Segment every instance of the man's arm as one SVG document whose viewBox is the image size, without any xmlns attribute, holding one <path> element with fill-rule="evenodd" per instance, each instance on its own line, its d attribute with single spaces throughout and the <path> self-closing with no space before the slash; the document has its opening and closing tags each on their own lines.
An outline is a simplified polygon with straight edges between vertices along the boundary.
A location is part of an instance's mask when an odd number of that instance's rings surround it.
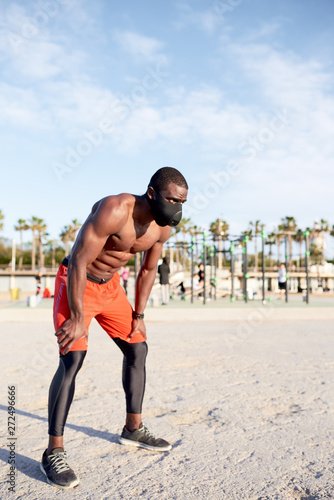
<svg viewBox="0 0 334 500">
<path fill-rule="evenodd" d="M 154 283 L 156 274 L 158 261 L 161 255 L 163 244 L 168 238 L 170 234 L 170 230 L 167 230 L 163 238 L 157 242 L 148 250 L 144 253 L 144 257 L 142 265 L 136 282 L 135 312 L 143 314 L 152 288 Z M 136 332 L 140 331 L 146 339 L 146 329 L 144 321 L 139 319 L 134 319 L 132 325 L 132 330 L 128 338 L 130 339 Z"/>
<path fill-rule="evenodd" d="M 64 349 L 63 353 L 66 354 L 77 340 L 83 337 L 88 337 L 88 333 L 85 327 L 84 321 L 83 300 L 86 284 L 86 280 L 87 266 L 96 259 L 103 248 L 107 239 L 111 234 L 115 234 L 124 225 L 128 214 L 126 205 L 121 203 L 117 197 L 110 197 L 101 201 L 95 211 L 92 212 L 81 229 L 76 242 L 71 253 L 71 257 L 68 269 L 67 288 L 67 292 L 70 311 L 70 317 L 56 333 L 60 349 Z"/>
</svg>

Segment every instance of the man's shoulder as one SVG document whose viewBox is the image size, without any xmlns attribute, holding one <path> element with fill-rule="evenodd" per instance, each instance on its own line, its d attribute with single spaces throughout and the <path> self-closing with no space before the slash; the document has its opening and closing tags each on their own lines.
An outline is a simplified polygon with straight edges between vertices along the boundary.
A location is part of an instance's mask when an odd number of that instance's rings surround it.
<svg viewBox="0 0 334 500">
<path fill-rule="evenodd" d="M 135 202 L 135 196 L 131 194 L 127 193 L 119 193 L 121 194 L 114 195 L 110 195 L 102 199 L 101 202 L 106 205 L 117 207 L 128 206 L 133 205 Z"/>
<path fill-rule="evenodd" d="M 127 221 L 131 212 L 132 212 L 135 201 L 135 197 L 133 195 L 126 193 L 120 193 L 122 194 L 108 196 L 96 202 L 92 209 L 90 218 L 91 222 L 97 226 L 101 225 L 108 229 L 111 225 L 111 231 L 114 232 L 122 228 Z"/>
<path fill-rule="evenodd" d="M 128 193 L 122 193 L 115 195 L 109 195 L 95 203 L 92 210 L 93 214 L 97 209 L 100 213 L 102 212 L 106 212 L 110 214 L 117 212 L 120 214 L 128 214 L 133 207 L 135 202 L 135 197 Z"/>
</svg>

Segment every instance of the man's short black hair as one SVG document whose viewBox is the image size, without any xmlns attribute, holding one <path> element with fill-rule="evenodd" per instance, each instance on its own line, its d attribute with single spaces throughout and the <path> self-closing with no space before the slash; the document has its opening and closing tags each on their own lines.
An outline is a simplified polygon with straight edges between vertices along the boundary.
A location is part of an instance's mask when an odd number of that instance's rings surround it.
<svg viewBox="0 0 334 500">
<path fill-rule="evenodd" d="M 151 186 L 160 192 L 161 191 L 167 189 L 169 184 L 172 182 L 181 187 L 188 189 L 188 185 L 186 180 L 182 174 L 176 169 L 171 167 L 163 167 L 158 170 L 152 177 L 148 185 Z"/>
</svg>

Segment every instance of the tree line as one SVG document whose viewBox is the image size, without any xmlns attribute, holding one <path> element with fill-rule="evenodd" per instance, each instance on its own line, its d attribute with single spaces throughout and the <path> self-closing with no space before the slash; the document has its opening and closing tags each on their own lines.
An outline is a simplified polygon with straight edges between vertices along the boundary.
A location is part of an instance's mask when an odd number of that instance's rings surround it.
<svg viewBox="0 0 334 500">
<path fill-rule="evenodd" d="M 69 254 L 71 245 L 75 239 L 81 224 L 76 218 L 69 224 L 63 227 L 59 235 L 61 246 L 58 240 L 50 239 L 47 230 L 47 224 L 44 219 L 33 216 L 29 219 L 19 219 L 14 227 L 19 234 L 18 270 L 30 264 L 32 270 L 49 265 L 56 267 L 65 255 Z M 276 229 L 271 231 L 265 235 L 265 244 L 269 246 L 269 266 L 272 267 L 273 260 L 277 260 L 277 265 L 281 260 L 281 244 L 286 237 L 288 242 L 290 265 L 292 264 L 292 246 L 294 241 L 299 245 L 300 261 L 301 262 L 302 249 L 305 239 L 304 233 L 306 229 L 310 233 L 311 239 L 316 235 L 328 233 L 334 238 L 334 223 L 331 229 L 329 223 L 324 218 L 312 227 L 301 229 L 298 225 L 295 218 L 291 216 L 282 217 Z M 198 238 L 203 236 L 203 229 L 192 222 L 190 218 L 182 218 L 178 226 L 173 228 L 170 244 L 175 244 L 175 257 L 178 269 L 181 263 L 185 270 L 191 239 L 197 242 Z M 235 235 L 230 235 L 230 226 L 228 222 L 219 217 L 209 225 L 209 235 L 218 252 L 218 267 L 222 268 L 226 263 L 224 258 L 228 251 L 226 244 L 232 240 L 236 240 Z M 248 228 L 239 235 L 240 240 L 247 236 L 248 240 L 254 241 L 254 271 L 258 269 L 259 258 L 258 243 L 259 236 L 265 231 L 266 226 L 259 220 L 249 222 Z M 324 261 L 324 248 L 313 243 L 310 249 L 311 257 L 315 263 Z M 8 264 L 11 259 L 11 247 L 0 242 L 0 264 Z M 29 251 L 23 241 L 23 236 L 26 231 L 30 232 L 32 240 L 29 244 Z M 4 213 L 0 209 L 0 231 L 3 230 Z M 277 258 L 273 259 L 272 247 L 277 246 Z"/>
<path fill-rule="evenodd" d="M 319 223 L 315 223 L 313 227 L 299 228 L 295 218 L 291 216 L 282 217 L 280 222 L 275 229 L 267 233 L 265 224 L 258 220 L 249 222 L 247 229 L 243 231 L 237 236 L 230 234 L 230 227 L 227 221 L 219 217 L 209 225 L 209 232 L 213 240 L 217 246 L 218 254 L 218 268 L 222 268 L 225 263 L 225 256 L 228 251 L 225 244 L 230 241 L 240 241 L 247 236 L 248 240 L 254 242 L 254 270 L 257 271 L 259 266 L 258 238 L 263 234 L 265 241 L 265 245 L 269 246 L 269 267 L 272 267 L 273 259 L 272 247 L 277 246 L 277 266 L 281 261 L 281 245 L 286 237 L 288 241 L 288 245 L 289 267 L 293 262 L 293 254 L 292 250 L 293 242 L 296 242 L 299 246 L 299 254 L 298 259 L 301 266 L 303 247 L 305 240 L 305 230 L 309 233 L 312 242 L 317 235 L 323 235 L 327 233 L 334 238 L 334 223 L 331 229 L 329 223 L 325 219 L 321 219 Z M 180 257 L 178 254 L 182 253 L 183 268 L 186 258 L 186 252 L 188 248 L 188 244 L 189 236 L 197 238 L 203 235 L 204 230 L 192 223 L 191 219 L 183 218 L 178 225 L 173 230 L 173 236 L 178 250 L 176 253 L 176 258 L 177 264 Z M 319 246 L 315 243 L 311 243 L 310 250 L 310 254 L 311 258 L 314 263 L 320 263 L 324 261 L 324 256 L 325 246 Z M 182 240 L 179 239 L 182 234 Z"/>
<path fill-rule="evenodd" d="M 20 241 L 19 246 L 18 269 L 22 269 L 26 260 L 30 265 L 32 270 L 36 271 L 36 263 L 38 268 L 43 268 L 45 265 L 45 258 L 47 253 L 49 255 L 48 264 L 54 267 L 59 264 L 63 257 L 70 252 L 70 245 L 75 239 L 77 233 L 82 224 L 75 218 L 69 225 L 64 226 L 59 235 L 60 239 L 64 247 L 60 247 L 58 241 L 54 239 L 50 239 L 47 230 L 47 224 L 44 219 L 33 216 L 29 219 L 19 219 L 14 227 L 15 231 L 19 231 L 19 237 Z M 0 247 L 0 259 L 1 263 L 8 263 L 3 261 L 10 261 L 11 257 L 11 248 L 7 247 L 2 243 Z M 23 241 L 23 236 L 26 231 L 30 231 L 32 237 L 30 253 L 26 251 Z M 3 231 L 3 225 L 4 215 L 0 209 L 0 231 Z"/>
</svg>

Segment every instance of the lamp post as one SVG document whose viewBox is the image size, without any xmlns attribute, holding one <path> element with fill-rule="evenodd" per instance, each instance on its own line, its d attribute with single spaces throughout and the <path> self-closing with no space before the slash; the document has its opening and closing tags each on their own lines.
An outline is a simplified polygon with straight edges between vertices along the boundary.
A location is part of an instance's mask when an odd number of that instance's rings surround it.
<svg viewBox="0 0 334 500">
<path fill-rule="evenodd" d="M 244 295 L 244 299 L 246 303 L 248 302 L 247 285 L 247 280 L 249 276 L 248 273 L 248 260 L 247 247 L 247 243 L 250 237 L 246 235 L 243 240 L 244 245 L 243 246 L 243 266 L 244 286 L 244 291 L 243 289 Z"/>
<path fill-rule="evenodd" d="M 266 302 L 265 297 L 265 232 L 262 228 L 261 232 L 262 244 L 262 300 L 264 304 Z"/>
<path fill-rule="evenodd" d="M 310 233 L 307 229 L 304 233 L 305 239 L 305 258 L 306 278 L 306 302 L 308 305 L 309 301 L 309 292 L 310 288 L 309 281 L 309 257 L 310 253 L 309 246 L 309 237 Z"/>
<path fill-rule="evenodd" d="M 286 282 L 285 297 L 285 301 L 287 304 L 288 300 L 288 290 L 289 286 L 288 277 L 289 279 L 288 272 L 288 265 L 289 261 L 288 250 L 288 236 L 285 236 L 285 259 L 286 277 Z"/>
<path fill-rule="evenodd" d="M 203 280 L 204 278 L 203 288 L 203 303 L 205 306 L 206 302 L 206 265 L 207 255 L 206 238 L 206 234 L 207 233 L 203 232 L 203 259 L 204 269 L 204 273 Z"/>
<path fill-rule="evenodd" d="M 194 299 L 193 289 L 194 285 L 193 277 L 194 273 L 194 238 L 192 235 L 191 240 L 191 248 L 190 246 L 191 252 L 191 303 L 193 303 Z"/>
<path fill-rule="evenodd" d="M 234 252 L 235 250 L 234 243 L 232 240 L 230 246 L 231 264 L 231 294 L 230 301 L 233 302 L 235 301 L 234 292 Z"/>
<path fill-rule="evenodd" d="M 12 273 L 11 276 L 10 285 L 11 289 L 15 289 L 15 280 L 16 258 L 16 246 L 15 239 L 13 239 L 12 242 L 12 256 L 11 269 Z"/>
</svg>

